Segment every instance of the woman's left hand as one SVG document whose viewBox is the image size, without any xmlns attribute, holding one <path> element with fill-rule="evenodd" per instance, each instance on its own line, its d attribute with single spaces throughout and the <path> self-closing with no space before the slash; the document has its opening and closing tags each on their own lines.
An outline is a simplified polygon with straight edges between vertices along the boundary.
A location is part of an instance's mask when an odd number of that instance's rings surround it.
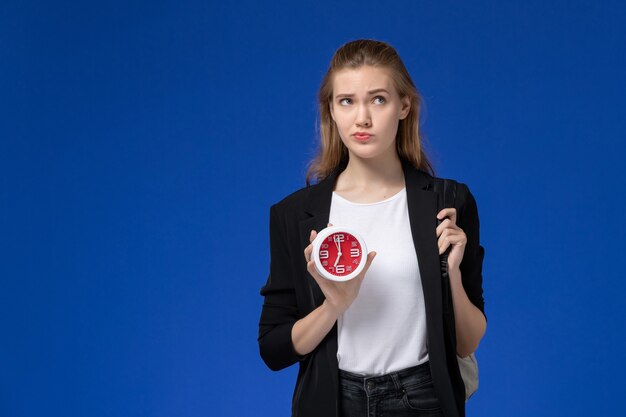
<svg viewBox="0 0 626 417">
<path fill-rule="evenodd" d="M 440 211 L 437 215 L 437 219 L 443 219 L 442 223 L 437 226 L 436 230 L 436 234 L 438 238 L 438 246 L 440 255 L 444 253 L 451 244 L 452 248 L 448 256 L 448 269 L 458 269 L 462 260 L 467 239 L 467 238 L 463 230 L 456 225 L 456 221 L 457 213 L 455 208 L 447 208 Z"/>
</svg>

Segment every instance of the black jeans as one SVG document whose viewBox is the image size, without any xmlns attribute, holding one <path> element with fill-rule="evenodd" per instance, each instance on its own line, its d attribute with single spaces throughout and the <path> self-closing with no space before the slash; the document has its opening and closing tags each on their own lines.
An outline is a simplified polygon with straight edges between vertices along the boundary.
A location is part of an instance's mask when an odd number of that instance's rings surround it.
<svg viewBox="0 0 626 417">
<path fill-rule="evenodd" d="M 380 376 L 366 377 L 341 370 L 339 371 L 340 401 L 341 417 L 369 417 L 390 416 L 404 417 L 413 416 L 436 416 L 443 417 L 433 384 L 428 361 L 418 366 Z"/>
</svg>

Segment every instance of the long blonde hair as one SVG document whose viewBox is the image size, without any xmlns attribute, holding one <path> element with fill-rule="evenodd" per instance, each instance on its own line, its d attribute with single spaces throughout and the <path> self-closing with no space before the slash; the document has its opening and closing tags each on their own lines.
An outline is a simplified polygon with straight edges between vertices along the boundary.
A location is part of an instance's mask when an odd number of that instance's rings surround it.
<svg viewBox="0 0 626 417">
<path fill-rule="evenodd" d="M 394 85 L 401 98 L 408 96 L 411 102 L 409 114 L 403 119 L 399 123 L 396 139 L 396 147 L 399 157 L 408 161 L 416 168 L 434 174 L 434 170 L 423 149 L 422 138 L 419 127 L 419 118 L 422 98 L 397 52 L 391 45 L 381 41 L 364 39 L 349 42 L 340 47 L 332 57 L 328 71 L 323 79 L 318 92 L 320 140 L 320 146 L 317 154 L 310 164 L 306 176 L 306 182 L 308 186 L 312 179 L 319 181 L 325 178 L 339 166 L 347 163 L 348 152 L 340 137 L 339 132 L 331 116 L 330 105 L 333 95 L 333 77 L 336 72 L 345 68 L 356 69 L 366 65 L 386 68 L 390 69 Z"/>
</svg>

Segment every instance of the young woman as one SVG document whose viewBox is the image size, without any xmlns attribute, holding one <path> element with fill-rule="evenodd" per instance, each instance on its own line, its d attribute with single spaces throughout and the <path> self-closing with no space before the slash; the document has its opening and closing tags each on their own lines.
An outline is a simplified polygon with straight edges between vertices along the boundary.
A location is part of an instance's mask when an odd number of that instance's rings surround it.
<svg viewBox="0 0 626 417">
<path fill-rule="evenodd" d="M 467 186 L 459 182 L 455 207 L 437 211 L 433 180 L 434 172 L 422 148 L 419 127 L 420 97 L 398 53 L 387 43 L 371 40 L 359 40 L 347 43 L 336 51 L 319 91 L 321 147 L 307 174 L 307 185 L 270 208 L 270 275 L 260 294 L 265 297 L 259 324 L 259 345 L 262 358 L 271 369 L 278 370 L 299 362 L 299 370 L 292 405 L 292 416 L 464 416 L 464 385 L 459 373 L 456 355 L 464 357 L 475 351 L 486 329 L 482 291 L 482 264 L 485 251 L 479 242 L 479 222 L 476 203 Z M 312 244 L 317 232 L 331 224 L 345 226 L 359 232 L 371 250 L 361 274 L 348 282 L 334 282 L 319 276 L 311 259 Z M 439 256 L 450 247 L 448 266 L 456 340 L 445 337 Z"/>
</svg>

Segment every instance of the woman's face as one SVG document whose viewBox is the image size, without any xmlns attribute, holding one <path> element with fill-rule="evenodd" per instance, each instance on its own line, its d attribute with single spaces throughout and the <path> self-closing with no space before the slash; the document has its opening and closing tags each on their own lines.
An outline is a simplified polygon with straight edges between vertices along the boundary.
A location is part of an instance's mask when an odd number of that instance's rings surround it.
<svg viewBox="0 0 626 417">
<path fill-rule="evenodd" d="M 341 139 L 349 151 L 350 158 L 377 159 L 388 157 L 390 152 L 396 152 L 395 140 L 400 120 L 404 119 L 409 114 L 410 100 L 407 96 L 401 100 L 394 86 L 389 69 L 370 66 L 363 66 L 357 69 L 343 69 L 335 73 L 333 81 L 333 95 L 330 107 L 331 115 L 337 126 Z"/>
</svg>

